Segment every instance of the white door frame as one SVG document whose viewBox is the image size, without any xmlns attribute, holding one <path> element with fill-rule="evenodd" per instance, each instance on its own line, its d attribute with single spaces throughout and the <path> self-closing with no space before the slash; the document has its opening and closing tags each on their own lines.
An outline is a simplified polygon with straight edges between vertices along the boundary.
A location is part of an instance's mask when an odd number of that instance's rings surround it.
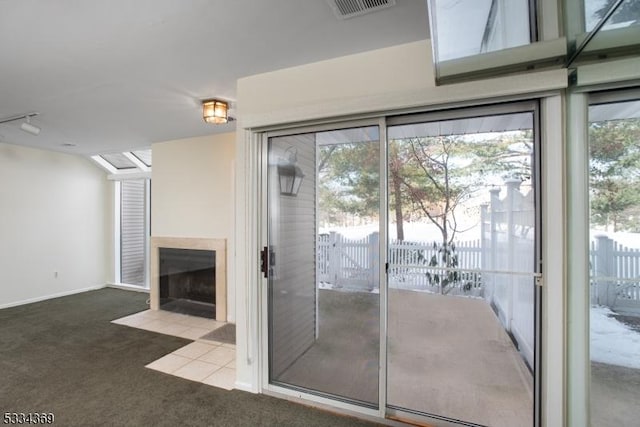
<svg viewBox="0 0 640 427">
<path fill-rule="evenodd" d="M 537 371 L 541 384 L 537 404 L 540 408 L 541 425 L 563 425 L 565 418 L 565 370 L 566 336 L 564 319 L 565 313 L 565 235 L 564 188 L 560 183 L 564 182 L 565 171 L 564 132 L 563 95 L 546 93 L 540 99 L 540 168 L 542 182 L 538 189 L 542 198 L 541 213 L 543 274 L 541 326 L 539 333 L 542 338 L 541 368 Z M 268 384 L 268 334 L 266 280 L 259 275 L 257 267 L 250 269 L 249 275 L 257 278 L 254 287 L 248 281 L 246 302 L 247 316 L 247 360 L 253 367 L 254 386 L 241 387 L 254 391 L 269 394 L 354 413 L 367 417 L 385 418 L 389 413 L 386 407 L 386 313 L 387 303 L 386 286 L 381 286 L 380 303 L 385 316 L 381 318 L 380 390 L 379 409 L 374 410 L 328 398 Z M 286 130 L 265 129 L 256 131 L 245 131 L 246 140 L 257 145 L 246 149 L 249 170 L 253 169 L 256 175 L 250 174 L 249 180 L 255 177 L 258 182 L 250 185 L 259 190 L 256 200 L 257 215 L 255 247 L 247 252 L 253 254 L 247 261 L 258 261 L 257 254 L 267 240 L 266 193 L 266 141 L 268 136 L 291 134 L 290 128 Z M 381 213 L 380 219 L 383 230 L 380 241 L 381 271 L 386 261 L 387 226 L 386 199 L 386 175 L 382 174 L 381 181 Z M 375 118 L 381 132 L 381 167 L 386 165 L 386 124 L 386 115 Z M 343 122 L 337 120 L 329 124 L 306 127 L 311 130 L 334 129 L 341 127 L 345 123 L 358 123 L 354 121 Z M 380 277 L 386 277 L 386 272 L 382 271 Z M 285 125 L 274 129 L 287 129 Z M 257 318 L 252 319 L 253 313 L 257 313 Z"/>
<path fill-rule="evenodd" d="M 260 370 L 260 378 L 261 389 L 263 393 L 292 399 L 296 399 L 328 408 L 337 408 L 346 412 L 371 417 L 384 418 L 384 406 L 379 402 L 378 409 L 372 409 L 337 399 L 296 390 L 269 383 L 269 358 L 268 283 L 268 279 L 261 275 L 259 289 L 260 313 L 260 345 L 261 349 Z M 261 191 L 260 199 L 262 204 L 260 223 L 261 248 L 268 245 L 268 184 L 267 180 L 268 168 L 268 142 L 269 138 L 294 134 L 317 132 L 348 128 L 371 126 L 379 126 L 380 134 L 379 142 L 381 167 L 386 164 L 386 155 L 383 155 L 383 147 L 385 146 L 386 128 L 382 127 L 385 118 L 370 119 L 350 120 L 331 123 L 306 126 L 268 131 L 260 134 L 260 161 Z M 381 237 L 386 235 L 386 202 L 383 206 L 382 190 L 380 196 L 380 249 L 386 240 Z M 386 390 L 386 365 L 382 365 L 383 350 L 386 355 L 386 345 L 380 344 L 379 390 Z M 387 179 L 380 175 L 380 190 Z M 381 285 L 380 300 L 380 306 L 383 306 L 383 294 Z M 384 268 L 381 251 L 381 269 Z"/>
</svg>

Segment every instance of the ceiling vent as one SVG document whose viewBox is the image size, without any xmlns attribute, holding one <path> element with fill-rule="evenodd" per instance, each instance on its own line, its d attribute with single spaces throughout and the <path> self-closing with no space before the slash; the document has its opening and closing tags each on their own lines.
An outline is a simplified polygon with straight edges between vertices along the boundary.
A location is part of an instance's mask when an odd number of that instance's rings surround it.
<svg viewBox="0 0 640 427">
<path fill-rule="evenodd" d="M 381 10 L 395 5 L 397 0 L 327 0 L 328 3 L 333 10 L 336 16 L 340 19 L 347 19 Z"/>
</svg>

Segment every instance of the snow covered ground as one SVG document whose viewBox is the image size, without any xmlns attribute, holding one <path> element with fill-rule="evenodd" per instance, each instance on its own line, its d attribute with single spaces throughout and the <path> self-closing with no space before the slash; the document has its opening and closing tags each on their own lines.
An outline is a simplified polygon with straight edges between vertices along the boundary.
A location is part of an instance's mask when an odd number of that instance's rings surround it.
<svg viewBox="0 0 640 427">
<path fill-rule="evenodd" d="M 640 334 L 609 315 L 615 314 L 606 307 L 598 306 L 591 306 L 590 328 L 591 330 L 591 360 L 594 361 L 614 365 L 623 366 L 631 368 L 640 369 Z"/>
</svg>

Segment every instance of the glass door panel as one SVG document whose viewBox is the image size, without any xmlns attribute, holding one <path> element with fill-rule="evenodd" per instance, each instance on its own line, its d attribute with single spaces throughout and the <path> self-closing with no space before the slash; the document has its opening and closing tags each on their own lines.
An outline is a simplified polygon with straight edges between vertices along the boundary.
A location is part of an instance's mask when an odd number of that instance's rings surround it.
<svg viewBox="0 0 640 427">
<path fill-rule="evenodd" d="M 534 413 L 535 322 L 537 293 L 535 289 L 536 255 L 536 205 L 534 171 L 534 111 L 450 120 L 412 122 L 410 118 L 388 128 L 389 241 L 387 375 L 387 405 L 393 409 L 488 426 L 532 426 Z"/>
<path fill-rule="evenodd" d="M 640 416 L 640 300 L 640 189 L 640 100 L 596 104 L 589 107 L 590 195 L 590 297 L 591 421 L 594 426 L 613 426 L 636 425 Z"/>
<path fill-rule="evenodd" d="M 268 140 L 269 278 L 269 383 L 333 397 L 371 407 L 377 407 L 379 392 L 379 246 L 379 128 L 374 126 L 273 137 Z"/>
</svg>

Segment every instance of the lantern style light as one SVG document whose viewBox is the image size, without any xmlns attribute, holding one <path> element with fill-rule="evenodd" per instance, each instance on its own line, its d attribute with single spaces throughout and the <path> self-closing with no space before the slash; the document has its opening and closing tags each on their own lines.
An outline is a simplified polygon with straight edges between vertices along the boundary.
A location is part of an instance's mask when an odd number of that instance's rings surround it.
<svg viewBox="0 0 640 427">
<path fill-rule="evenodd" d="M 208 123 L 219 124 L 223 124 L 229 122 L 228 111 L 229 106 L 227 102 L 219 100 L 213 99 L 202 101 L 203 107 L 203 117 L 204 121 Z"/>
<path fill-rule="evenodd" d="M 297 150 L 293 147 L 289 147 L 285 152 L 286 158 L 280 161 L 277 168 L 280 188 L 280 195 L 296 197 L 299 191 L 304 175 L 300 167 L 296 165 L 297 159 Z"/>
<path fill-rule="evenodd" d="M 304 176 L 301 169 L 297 165 L 291 164 L 280 164 L 278 167 L 278 172 L 280 188 L 280 194 L 287 196 L 297 196 L 299 190 Z"/>
</svg>

